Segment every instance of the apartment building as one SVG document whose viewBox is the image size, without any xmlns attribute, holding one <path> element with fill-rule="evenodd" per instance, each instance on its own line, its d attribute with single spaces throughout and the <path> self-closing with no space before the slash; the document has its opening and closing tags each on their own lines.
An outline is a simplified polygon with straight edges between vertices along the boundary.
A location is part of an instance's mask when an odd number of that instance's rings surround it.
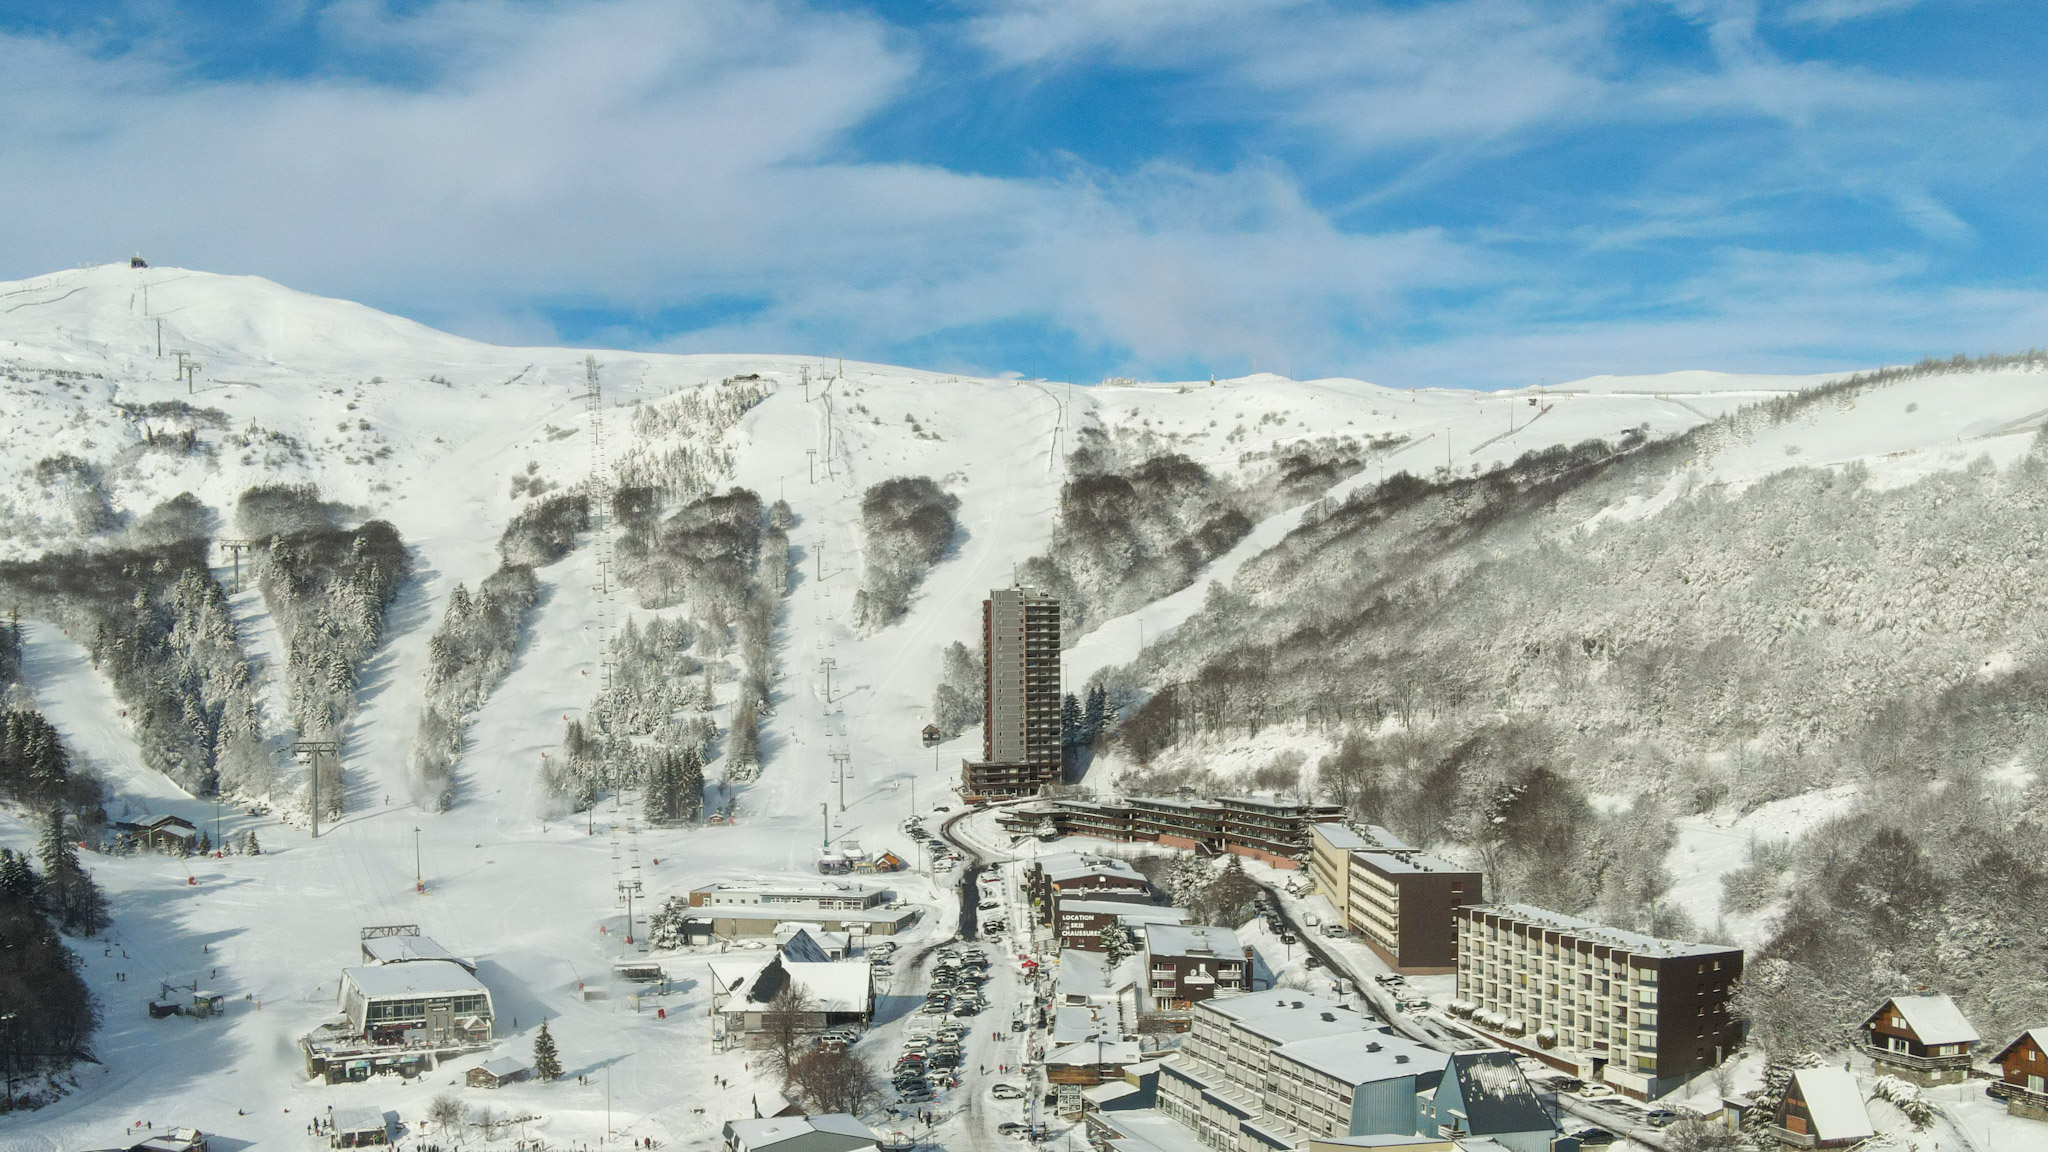
<svg viewBox="0 0 2048 1152">
<path fill-rule="evenodd" d="M 1158 797 L 1131 797 L 1112 802 L 1059 799 L 1032 805 L 1000 815 L 997 822 L 1013 835 L 1043 835 L 1048 827 L 1054 836 L 1089 836 L 1120 842 L 1153 842 L 1165 846 L 1216 854 L 1232 853 L 1258 859 L 1280 868 L 1297 869 L 1310 850 L 1310 826 L 1334 820 L 1342 811 L 1338 806 L 1246 797 L 1220 797 L 1201 800 Z"/>
<path fill-rule="evenodd" d="M 1144 927 L 1147 1008 L 1154 1012 L 1185 1011 L 1196 1003 L 1216 997 L 1233 996 L 1250 989 L 1253 969 L 1252 950 L 1240 943 L 1234 931 L 1226 927 L 1154 923 Z"/>
<path fill-rule="evenodd" d="M 1660 1096 L 1721 1062 L 1742 1043 L 1742 1025 L 1729 1013 L 1729 996 L 1744 967 L 1741 950 L 1655 938 L 1524 905 L 1471 905 L 1457 908 L 1457 998 L 1451 1009 L 1503 1044 L 1588 1079 L 1603 1079 L 1616 1089 L 1644 1100 Z"/>
<path fill-rule="evenodd" d="M 1359 830 L 1335 823 L 1312 825 L 1310 866 L 1318 885 L 1354 932 L 1388 965 L 1405 974 L 1441 974 L 1455 971 L 1457 939 L 1454 914 L 1457 907 L 1483 902 L 1483 876 L 1418 850 L 1378 825 Z"/>
<path fill-rule="evenodd" d="M 1333 999 L 1310 993 L 1285 990 L 1209 1000 L 1195 1005 L 1184 1046 L 1160 1068 L 1158 1109 L 1217 1152 L 1262 1152 L 1299 1147 L 1308 1139 L 1383 1133 L 1415 1134 L 1424 1102 L 1438 1087 L 1450 1058 L 1399 1037 Z"/>
<path fill-rule="evenodd" d="M 984 760 L 962 763 L 962 793 L 971 800 L 1027 795 L 1060 780 L 1062 771 L 1061 710 L 1061 607 L 1057 598 L 1028 588 L 993 589 L 983 605 L 984 643 Z"/>
</svg>

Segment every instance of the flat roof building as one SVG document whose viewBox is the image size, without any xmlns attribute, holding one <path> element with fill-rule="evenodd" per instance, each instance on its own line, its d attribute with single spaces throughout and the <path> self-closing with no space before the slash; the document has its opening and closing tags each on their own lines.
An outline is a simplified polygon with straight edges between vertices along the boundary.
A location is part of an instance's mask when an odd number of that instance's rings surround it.
<svg viewBox="0 0 2048 1152">
<path fill-rule="evenodd" d="M 983 606 L 984 639 L 984 745 L 982 762 L 963 763 L 962 794 L 969 797 L 1000 798 L 1031 794 L 1061 779 L 1063 754 L 1061 724 L 1061 603 L 1056 597 L 1027 588 L 993 589 Z"/>
<path fill-rule="evenodd" d="M 340 1007 L 352 1031 L 378 1043 L 422 1043 L 429 1045 L 488 1041 L 492 1036 L 493 1008 L 490 991 L 468 968 L 449 960 L 418 960 L 404 963 L 346 968 L 341 974 Z"/>
<path fill-rule="evenodd" d="M 1656 938 L 1525 905 L 1474 905 L 1458 908 L 1457 998 L 1451 1009 L 1507 1046 L 1588 1079 L 1600 1079 L 1636 1098 L 1656 1098 L 1719 1064 L 1742 1043 L 1742 1026 L 1729 1010 L 1729 1000 L 1744 965 L 1741 949 Z"/>
<path fill-rule="evenodd" d="M 1326 822 L 1312 827 L 1311 868 L 1319 885 L 1348 928 L 1394 970 L 1409 974 L 1441 974 L 1455 971 L 1457 939 L 1454 911 L 1463 905 L 1483 902 L 1483 875 L 1420 851 L 1377 825 L 1361 830 Z"/>
</svg>

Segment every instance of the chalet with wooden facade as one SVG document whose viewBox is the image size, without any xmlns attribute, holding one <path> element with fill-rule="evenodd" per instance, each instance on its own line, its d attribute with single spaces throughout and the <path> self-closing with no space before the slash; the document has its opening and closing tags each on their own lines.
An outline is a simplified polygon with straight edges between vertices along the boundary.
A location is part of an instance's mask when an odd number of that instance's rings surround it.
<svg viewBox="0 0 2048 1152">
<path fill-rule="evenodd" d="M 1854 1075 L 1839 1068 L 1805 1068 L 1795 1072 L 1772 1119 L 1769 1132 L 1784 1150 L 1839 1149 L 1852 1147 L 1876 1134 Z"/>
<path fill-rule="evenodd" d="M 1235 995 L 1251 989 L 1252 949 L 1241 944 L 1232 929 L 1214 926 L 1186 926 L 1174 924 L 1150 924 L 1145 930 L 1147 1008 L 1153 1012 L 1186 1011 L 1196 1003 L 1213 997 Z"/>
<path fill-rule="evenodd" d="M 1865 1049 L 1880 1073 L 1889 1073 L 1923 1086 L 1960 1082 L 1968 1077 L 1972 1061 L 1971 1051 L 1981 1038 L 1950 997 L 1940 994 L 1919 994 L 1892 997 L 1864 1022 Z"/>
<path fill-rule="evenodd" d="M 2005 1099 L 2009 1115 L 2048 1122 L 2048 1028 L 2025 1031 L 1994 1058 L 1993 1063 L 2001 1069 L 2001 1078 L 1990 1087 L 1989 1092 Z"/>
<path fill-rule="evenodd" d="M 1111 900 L 1150 903 L 1152 891 L 1147 880 L 1128 863 L 1113 858 L 1072 853 L 1062 853 L 1041 858 L 1032 865 L 1025 878 L 1038 922 L 1050 926 L 1059 901 L 1064 898 L 1083 898 L 1094 901 Z"/>
</svg>

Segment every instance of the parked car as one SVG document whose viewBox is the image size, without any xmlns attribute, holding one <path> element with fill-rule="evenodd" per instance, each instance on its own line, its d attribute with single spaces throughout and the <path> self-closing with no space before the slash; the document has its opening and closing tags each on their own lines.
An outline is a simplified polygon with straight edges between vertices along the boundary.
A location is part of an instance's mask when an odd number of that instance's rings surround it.
<svg viewBox="0 0 2048 1152">
<path fill-rule="evenodd" d="M 1604 1147 L 1614 1144 L 1617 1139 L 1616 1134 L 1606 1129 L 1598 1127 L 1589 1127 L 1572 1134 L 1583 1147 Z"/>
<path fill-rule="evenodd" d="M 995 1099 L 1010 1100 L 1022 1099 L 1026 1094 L 1024 1090 L 1016 1085 L 1005 1083 L 996 1083 L 991 1090 L 991 1094 Z"/>
<path fill-rule="evenodd" d="M 1616 1096 L 1615 1091 L 1610 1087 L 1601 1083 L 1588 1083 L 1578 1090 L 1575 1094 L 1583 1098 L 1596 1099 Z"/>
<path fill-rule="evenodd" d="M 1323 962 L 1319 957 L 1312 953 L 1305 956 L 1304 962 L 1306 967 L 1313 969 L 1322 966 Z"/>
<path fill-rule="evenodd" d="M 1646 1123 L 1654 1127 L 1663 1128 L 1675 1123 L 1683 1117 L 1681 1113 L 1667 1109 L 1654 1109 L 1647 1112 L 1643 1117 Z"/>
<path fill-rule="evenodd" d="M 998 1125 L 997 1132 L 1007 1138 L 1023 1140 L 1030 1135 L 1031 1129 L 1028 1124 L 1017 1122 L 1005 1122 Z"/>
<path fill-rule="evenodd" d="M 1297 937 L 1291 933 L 1283 933 L 1280 937 L 1281 942 L 1286 945 L 1293 945 L 1299 942 Z"/>
</svg>

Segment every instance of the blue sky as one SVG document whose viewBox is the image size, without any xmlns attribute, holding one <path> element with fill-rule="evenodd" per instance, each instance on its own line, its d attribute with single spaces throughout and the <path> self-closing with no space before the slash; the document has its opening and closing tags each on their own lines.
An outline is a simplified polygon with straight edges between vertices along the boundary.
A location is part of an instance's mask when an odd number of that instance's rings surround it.
<svg viewBox="0 0 2048 1152">
<path fill-rule="evenodd" d="M 2039 72 L 2048 24 L 2038 0 L 1357 0 L 908 0 L 885 4 L 736 0 L 161 0 L 59 5 L 0 0 L 0 278 L 144 252 L 156 262 L 266 276 L 489 340 L 693 351 L 797 352 L 1058 379 L 1348 375 L 1400 386 L 1498 386 L 1666 370 L 1815 371 L 2048 344 L 2048 89 Z"/>
</svg>

